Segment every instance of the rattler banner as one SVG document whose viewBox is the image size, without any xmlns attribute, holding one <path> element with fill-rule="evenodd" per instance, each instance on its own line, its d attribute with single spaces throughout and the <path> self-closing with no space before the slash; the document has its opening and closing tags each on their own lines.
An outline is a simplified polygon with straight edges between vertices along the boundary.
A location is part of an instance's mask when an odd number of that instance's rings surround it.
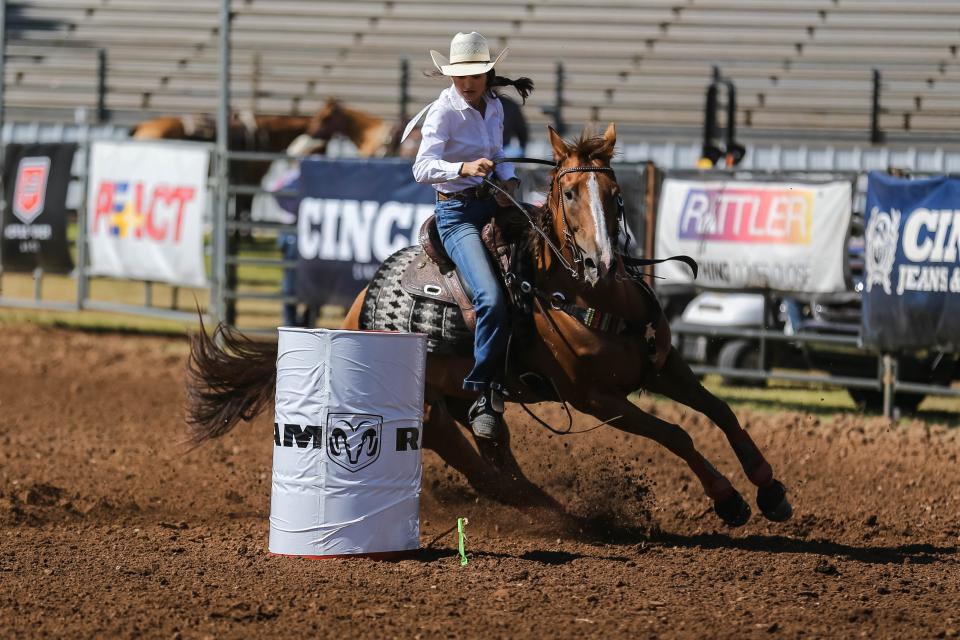
<svg viewBox="0 0 960 640">
<path fill-rule="evenodd" d="M 670 284 L 687 283 L 715 289 L 752 289 L 794 293 L 828 293 L 848 290 L 845 275 L 846 243 L 852 210 L 852 185 L 850 181 L 819 183 L 718 180 L 708 181 L 667 178 L 663 183 L 657 220 L 655 258 L 681 254 L 693 257 L 700 265 L 699 276 L 695 283 L 687 266 L 674 261 L 657 265 L 655 273 Z"/>
<path fill-rule="evenodd" d="M 2 266 L 4 271 L 32 271 L 38 267 L 53 273 L 69 273 L 74 268 L 67 241 L 67 218 L 66 197 L 71 175 L 71 168 L 77 144 L 7 144 L 3 177 L 6 203 L 2 224 Z"/>
<path fill-rule="evenodd" d="M 939 348 L 953 351 L 960 345 L 960 180 L 950 177 L 910 180 L 874 172 L 869 175 L 865 217 L 865 264 L 863 298 L 862 335 L 864 343 L 882 350 Z"/>
</svg>

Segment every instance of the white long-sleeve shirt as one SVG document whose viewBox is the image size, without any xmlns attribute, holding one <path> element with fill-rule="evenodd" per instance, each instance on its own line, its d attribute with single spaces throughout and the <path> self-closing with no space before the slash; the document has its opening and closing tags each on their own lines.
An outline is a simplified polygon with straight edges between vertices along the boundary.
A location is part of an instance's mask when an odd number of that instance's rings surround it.
<svg viewBox="0 0 960 640">
<path fill-rule="evenodd" d="M 482 96 L 486 103 L 484 117 L 466 102 L 451 83 L 429 109 L 421 131 L 422 139 L 412 171 L 417 182 L 432 184 L 437 191 L 451 193 L 479 185 L 483 180 L 477 176 L 458 176 L 462 163 L 476 160 L 483 157 L 494 160 L 504 157 L 503 144 L 503 109 L 499 99 Z M 509 163 L 496 165 L 495 176 L 504 181 L 515 177 L 513 165 Z"/>
</svg>

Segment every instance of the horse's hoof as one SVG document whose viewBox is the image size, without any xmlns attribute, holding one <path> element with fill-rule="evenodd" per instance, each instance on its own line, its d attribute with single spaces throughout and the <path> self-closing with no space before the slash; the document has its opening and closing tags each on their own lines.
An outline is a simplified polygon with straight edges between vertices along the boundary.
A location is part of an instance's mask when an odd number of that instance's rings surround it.
<svg viewBox="0 0 960 640">
<path fill-rule="evenodd" d="M 743 498 L 739 492 L 734 491 L 732 495 L 723 501 L 714 501 L 714 510 L 718 516 L 727 526 L 734 527 L 740 527 L 747 523 L 752 513 L 750 506 Z"/>
<path fill-rule="evenodd" d="M 769 520 L 776 522 L 783 522 L 789 520 L 792 515 L 792 507 L 786 495 L 787 492 L 785 486 L 780 482 L 776 480 L 767 485 L 758 489 L 757 494 L 757 504 L 763 516 Z"/>
</svg>

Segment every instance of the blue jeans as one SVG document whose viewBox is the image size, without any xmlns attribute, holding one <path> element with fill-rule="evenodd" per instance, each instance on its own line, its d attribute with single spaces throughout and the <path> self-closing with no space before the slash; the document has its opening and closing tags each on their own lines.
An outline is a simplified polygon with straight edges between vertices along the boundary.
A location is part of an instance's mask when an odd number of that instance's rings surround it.
<svg viewBox="0 0 960 640">
<path fill-rule="evenodd" d="M 437 202 L 435 211 L 438 229 L 444 247 L 473 293 L 473 301 L 477 319 L 474 348 L 474 367 L 462 384 L 465 390 L 487 391 L 497 379 L 502 370 L 510 331 L 508 302 L 494 267 L 480 236 L 481 229 L 492 217 L 497 207 L 496 202 L 492 199 L 462 201 L 454 199 Z"/>
</svg>

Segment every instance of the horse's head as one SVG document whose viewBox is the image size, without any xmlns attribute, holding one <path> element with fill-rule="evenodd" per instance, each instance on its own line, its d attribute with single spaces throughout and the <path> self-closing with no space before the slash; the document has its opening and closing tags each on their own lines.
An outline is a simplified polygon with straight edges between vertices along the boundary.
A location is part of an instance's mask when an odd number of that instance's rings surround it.
<svg viewBox="0 0 960 640">
<path fill-rule="evenodd" d="M 312 117 L 305 133 L 312 138 L 322 140 L 329 140 L 336 134 L 341 134 L 347 132 L 349 125 L 349 117 L 342 105 L 336 98 L 329 98 L 321 109 Z"/>
<path fill-rule="evenodd" d="M 548 203 L 553 216 L 553 229 L 567 259 L 572 259 L 579 275 L 592 286 L 611 270 L 614 259 L 614 247 L 619 231 L 619 221 L 622 203 L 619 187 L 610 165 L 616 139 L 615 126 L 610 124 L 602 136 L 591 137 L 584 135 L 577 141 L 568 144 L 550 127 L 549 132 L 557 167 L 552 177 L 552 185 Z"/>
</svg>

